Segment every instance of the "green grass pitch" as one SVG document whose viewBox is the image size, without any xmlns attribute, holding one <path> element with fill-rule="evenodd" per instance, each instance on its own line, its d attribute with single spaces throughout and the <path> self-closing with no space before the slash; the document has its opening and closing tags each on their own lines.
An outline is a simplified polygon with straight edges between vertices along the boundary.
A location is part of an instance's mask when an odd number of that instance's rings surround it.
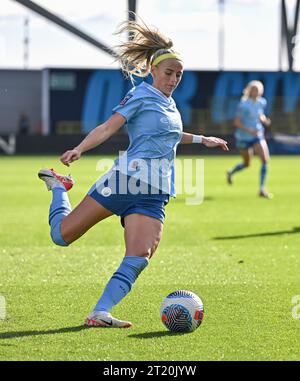
<svg viewBox="0 0 300 381">
<path fill-rule="evenodd" d="M 233 187 L 225 183 L 225 170 L 239 161 L 238 156 L 229 156 L 205 157 L 205 201 L 199 205 L 186 205 L 184 194 L 167 205 L 163 239 L 151 263 L 135 284 L 131 292 L 113 311 L 116 317 L 132 320 L 134 326 L 128 330 L 115 329 L 83 328 L 83 320 L 94 306 L 106 283 L 119 264 L 124 254 L 123 230 L 116 216 L 97 225 L 69 248 L 56 247 L 50 240 L 47 218 L 51 195 L 35 174 L 41 167 L 52 166 L 58 170 L 68 172 L 58 161 L 58 157 L 0 157 L 0 260 L 0 295 L 6 299 L 6 317 L 0 321 L 0 360 L 261 360 L 300 360 L 300 307 L 292 302 L 293 297 L 300 294 L 300 157 L 272 157 L 267 187 L 275 194 L 273 200 L 262 199 L 257 196 L 259 161 L 254 159 L 252 167 L 237 175 Z M 170 334 L 160 322 L 159 309 L 164 296 L 178 289 L 192 290 L 204 300 L 205 316 L 202 324 L 195 332 L 187 334 Z M 77 181 L 69 196 L 74 206 L 79 202 L 99 175 L 96 170 L 97 157 L 86 156 L 72 165 L 70 171 Z"/>
</svg>

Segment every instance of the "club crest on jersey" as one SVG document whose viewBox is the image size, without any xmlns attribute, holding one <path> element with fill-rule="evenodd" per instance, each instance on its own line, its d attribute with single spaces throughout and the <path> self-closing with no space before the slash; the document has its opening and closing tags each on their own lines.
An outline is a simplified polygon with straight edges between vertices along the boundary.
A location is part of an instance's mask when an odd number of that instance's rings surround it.
<svg viewBox="0 0 300 381">
<path fill-rule="evenodd" d="M 125 97 L 120 103 L 121 106 L 124 106 L 131 97 L 132 99 L 133 95 L 131 94 L 126 95 Z"/>
</svg>

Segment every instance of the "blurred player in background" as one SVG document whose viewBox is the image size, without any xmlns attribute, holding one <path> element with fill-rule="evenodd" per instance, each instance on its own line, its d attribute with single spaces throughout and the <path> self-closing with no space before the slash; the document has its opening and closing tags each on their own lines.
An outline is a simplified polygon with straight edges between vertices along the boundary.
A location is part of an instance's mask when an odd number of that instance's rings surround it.
<svg viewBox="0 0 300 381">
<path fill-rule="evenodd" d="M 183 72 L 182 57 L 172 49 L 173 45 L 172 41 L 157 30 L 136 22 L 125 22 L 118 33 L 130 33 L 134 36 L 133 40 L 121 44 L 119 54 L 123 71 L 129 76 L 134 75 L 145 77 L 151 73 L 153 80 L 152 85 L 144 82 L 130 90 L 120 104 L 113 109 L 113 115 L 105 122 L 97 127 L 76 147 L 65 152 L 61 157 L 62 164 L 67 165 L 80 158 L 81 154 L 101 144 L 126 124 L 130 144 L 124 155 L 115 161 L 113 168 L 98 180 L 78 206 L 72 211 L 67 192 L 73 185 L 72 178 L 60 175 L 51 169 L 43 169 L 39 171 L 39 177 L 44 180 L 48 189 L 52 191 L 53 199 L 50 208 L 49 220 L 52 240 L 58 245 L 67 246 L 76 240 L 95 224 L 114 214 L 119 215 L 123 226 L 126 250 L 122 262 L 107 284 L 97 304 L 85 321 L 86 326 L 126 328 L 132 326 L 131 322 L 117 319 L 110 314 L 111 309 L 127 295 L 139 275 L 145 268 L 156 250 L 161 239 L 165 214 L 164 210 L 170 196 L 175 196 L 174 181 L 174 161 L 178 143 L 201 143 L 208 147 L 220 147 L 227 151 L 227 142 L 221 139 L 183 133 L 181 117 L 172 98 L 172 94 L 181 80 Z M 153 183 L 152 171 L 158 176 L 159 182 Z M 126 153 L 128 166 L 120 162 Z M 162 168 L 157 168 L 155 162 L 161 160 Z M 101 245 L 101 234 L 98 243 Z M 142 189 L 142 193 L 134 192 Z"/>
<path fill-rule="evenodd" d="M 268 170 L 269 154 L 268 146 L 264 136 L 264 125 L 268 127 L 271 123 L 271 119 L 267 118 L 264 111 L 267 103 L 266 99 L 262 97 L 264 90 L 263 84 L 259 81 L 250 81 L 243 92 L 243 95 L 238 105 L 236 116 L 234 120 L 234 125 L 236 128 L 235 136 L 236 140 L 236 145 L 244 161 L 227 171 L 227 182 L 232 185 L 233 181 L 233 175 L 242 170 L 249 167 L 254 153 L 260 157 L 262 163 L 260 172 L 259 191 L 259 196 L 266 198 L 272 198 L 272 195 L 266 191 L 265 184 Z"/>
</svg>

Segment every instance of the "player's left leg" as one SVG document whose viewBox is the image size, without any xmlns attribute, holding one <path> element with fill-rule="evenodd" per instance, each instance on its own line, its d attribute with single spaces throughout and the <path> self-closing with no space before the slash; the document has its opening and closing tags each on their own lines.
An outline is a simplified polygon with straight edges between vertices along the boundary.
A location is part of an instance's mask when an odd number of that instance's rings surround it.
<svg viewBox="0 0 300 381">
<path fill-rule="evenodd" d="M 94 310 L 85 321 L 86 325 L 100 326 L 104 327 L 113 326 L 125 328 L 133 325 L 129 322 L 114 319 L 110 314 L 111 309 L 123 299 L 130 291 L 135 281 L 148 264 L 149 260 L 153 255 L 157 248 L 162 236 L 163 224 L 160 220 L 145 215 L 137 214 L 131 214 L 125 217 L 125 237 L 126 251 L 125 256 L 122 262 L 107 284 L 102 295 L 97 304 Z"/>
<path fill-rule="evenodd" d="M 261 160 L 262 163 L 260 173 L 260 183 L 259 196 L 266 198 L 272 198 L 272 194 L 270 194 L 266 191 L 265 186 L 268 169 L 268 165 L 270 157 L 269 152 L 268 146 L 266 140 L 263 139 L 254 145 L 254 150 L 255 154 L 259 156 Z"/>
</svg>

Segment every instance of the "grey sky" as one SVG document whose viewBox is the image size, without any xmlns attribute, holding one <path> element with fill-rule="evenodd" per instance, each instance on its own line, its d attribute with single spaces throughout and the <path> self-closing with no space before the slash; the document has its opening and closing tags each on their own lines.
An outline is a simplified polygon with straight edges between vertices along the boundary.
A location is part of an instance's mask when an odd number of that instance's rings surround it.
<svg viewBox="0 0 300 381">
<path fill-rule="evenodd" d="M 23 34 L 24 30 L 23 26 L 25 16 L 29 16 L 30 30 L 29 68 L 58 67 L 118 67 L 111 57 L 52 24 L 11 0 L 0 0 L 0 68 L 23 68 L 24 63 Z M 171 37 L 175 44 L 175 49 L 181 53 L 187 69 L 219 69 L 218 48 L 218 30 L 219 20 L 217 0 L 138 0 L 138 14 L 147 22 L 158 27 L 161 31 Z M 224 69 L 267 70 L 278 70 L 278 53 L 280 26 L 279 12 L 280 8 L 280 0 L 227 0 L 225 8 L 225 28 Z M 58 0 L 38 0 L 36 2 L 76 25 L 96 38 L 109 45 L 118 44 L 118 39 L 113 34 L 118 24 L 126 18 L 127 0 L 86 0 L 82 1 Z M 297 57 L 298 48 L 295 53 L 295 68 L 299 69 L 300 63 Z M 287 4 L 291 5 L 296 1 L 288 0 Z"/>
</svg>

